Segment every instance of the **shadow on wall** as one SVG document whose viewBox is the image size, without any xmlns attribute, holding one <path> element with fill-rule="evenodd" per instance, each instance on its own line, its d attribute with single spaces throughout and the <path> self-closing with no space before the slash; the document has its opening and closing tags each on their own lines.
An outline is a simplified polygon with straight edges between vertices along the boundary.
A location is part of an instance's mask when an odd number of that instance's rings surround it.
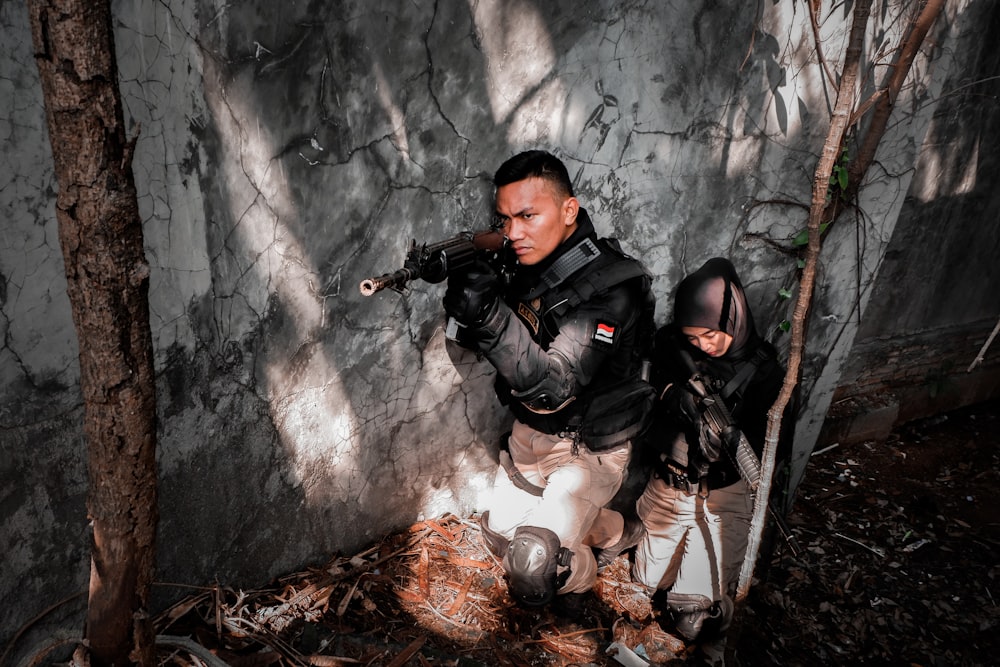
<svg viewBox="0 0 1000 667">
<path fill-rule="evenodd" d="M 190 370 L 191 392 L 208 389 L 199 410 L 219 410 L 218 430 L 183 424 L 187 431 L 212 436 L 203 452 L 178 452 L 170 477 L 179 493 L 164 492 L 162 568 L 196 580 L 210 573 L 247 582 L 358 547 L 427 513 L 475 511 L 495 472 L 495 444 L 508 419 L 493 395 L 491 368 L 467 354 L 453 364 L 440 330 L 440 286 L 416 285 L 406 294 L 358 295 L 360 278 L 398 267 L 410 239 L 434 240 L 489 223 L 490 174 L 503 159 L 529 145 L 550 145 L 575 166 L 581 198 L 626 238 L 632 230 L 614 209 L 637 210 L 622 192 L 606 192 L 598 176 L 632 159 L 608 151 L 629 149 L 629 118 L 585 117 L 580 99 L 592 100 L 599 91 L 601 115 L 627 100 L 612 96 L 564 60 L 594 35 L 594 24 L 579 20 L 569 3 L 522 3 L 516 12 L 479 5 L 422 9 L 385 2 L 367 5 L 358 16 L 343 17 L 333 8 L 310 8 L 308 16 L 287 7 L 226 8 L 225 20 L 206 20 L 201 30 L 206 98 L 213 118 L 202 145 L 210 164 L 201 175 L 206 204 L 213 291 L 190 313 L 200 337 Z M 739 169 L 760 146 L 754 141 L 731 150 L 742 128 L 724 127 L 718 144 L 719 188 L 743 178 Z M 684 19 L 708 40 L 720 24 L 753 23 L 753 8 L 723 12 L 693 11 Z M 764 39 L 753 55 L 766 61 L 759 74 L 776 87 L 775 52 Z M 704 47 L 682 76 L 718 71 Z M 709 233 L 692 242 L 692 254 L 719 254 Z M 621 40 L 620 16 L 610 15 L 601 29 Z M 188 466 L 204 456 L 198 493 L 180 492 L 199 479 Z M 639 101 L 646 83 L 626 80 L 621 86 Z M 766 124 L 742 112 L 728 114 L 729 123 Z M 690 267 L 672 263 L 660 269 L 677 278 Z M 719 72 L 712 87 L 732 88 Z M 767 93 L 752 100 L 765 109 L 771 100 Z M 703 184 L 695 184 L 705 201 L 714 201 Z M 214 503 L 218 510 L 208 514 L 197 509 Z M 633 239 L 639 248 L 659 239 Z M 390 49 L 375 48 L 390 34 Z M 219 441 L 231 443 L 231 451 L 219 451 Z"/>
<path fill-rule="evenodd" d="M 1000 316 L 994 283 L 990 281 L 1000 250 L 1000 205 L 993 176 L 1000 167 L 1000 54 L 973 40 L 959 40 L 953 58 L 964 65 L 945 81 L 940 97 L 920 99 L 920 104 L 934 104 L 934 113 L 897 226 L 886 249 L 878 279 L 865 312 L 820 438 L 820 443 L 884 440 L 894 426 L 996 397 L 1000 380 L 995 341 L 981 365 L 969 370 Z M 957 22 L 963 31 L 993 33 L 1000 28 L 1000 5 L 981 2 L 971 7 Z"/>
<path fill-rule="evenodd" d="M 613 231 L 656 272 L 662 322 L 676 281 L 709 257 L 727 250 L 761 299 L 794 272 L 794 263 L 773 247 L 799 231 L 786 213 L 739 216 L 751 188 L 785 193 L 784 178 L 763 173 L 768 162 L 789 161 L 787 143 L 815 133 L 805 107 L 826 108 L 820 92 L 805 102 L 806 79 L 795 96 L 778 61 L 777 40 L 762 32 L 755 3 L 719 7 L 688 3 L 631 5 L 569 2 L 467 3 L 381 2 L 229 5 L 204 12 L 199 27 L 146 38 L 155 48 L 169 39 L 189 39 L 199 50 L 209 122 L 190 121 L 203 161 L 199 168 L 212 287 L 185 308 L 195 340 L 181 340 L 166 352 L 159 385 L 161 502 L 158 580 L 186 585 L 214 581 L 244 586 L 361 546 L 426 514 L 475 511 L 494 474 L 496 442 L 508 419 L 494 398 L 490 367 L 448 347 L 440 333 L 442 286 L 419 284 L 403 295 L 359 296 L 359 279 L 399 267 L 410 239 L 435 240 L 489 223 L 492 170 L 524 147 L 545 146 L 565 157 L 581 197 L 603 234 Z M 59 561 L 82 570 L 83 547 Z M 779 303 L 754 312 L 778 313 Z"/>
</svg>

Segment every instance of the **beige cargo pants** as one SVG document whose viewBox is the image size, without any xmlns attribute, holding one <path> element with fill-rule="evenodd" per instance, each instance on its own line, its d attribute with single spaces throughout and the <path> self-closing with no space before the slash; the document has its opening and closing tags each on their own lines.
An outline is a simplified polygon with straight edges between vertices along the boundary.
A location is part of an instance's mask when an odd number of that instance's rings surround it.
<svg viewBox="0 0 1000 667">
<path fill-rule="evenodd" d="M 519 526 L 532 526 L 550 529 L 559 537 L 562 546 L 572 551 L 571 574 L 558 593 L 575 593 L 588 591 L 596 581 L 597 566 L 591 547 L 608 547 L 620 538 L 624 524 L 622 514 L 604 507 L 614 496 L 621 486 L 631 453 L 631 444 L 627 442 L 612 449 L 598 453 L 592 452 L 582 443 L 574 450 L 572 439 L 540 432 L 515 421 L 509 441 L 509 450 L 514 464 L 528 481 L 544 490 L 540 497 L 516 487 L 501 465 L 497 471 L 491 496 L 488 503 L 490 529 L 510 540 Z"/>
<path fill-rule="evenodd" d="M 637 547 L 632 578 L 652 591 L 668 588 L 677 593 L 701 594 L 712 600 L 721 600 L 724 595 L 733 597 L 747 546 L 749 526 L 753 508 L 749 489 L 743 480 L 723 488 L 711 490 L 707 499 L 675 488 L 658 477 L 652 477 L 637 503 L 637 512 L 647 531 Z"/>
</svg>

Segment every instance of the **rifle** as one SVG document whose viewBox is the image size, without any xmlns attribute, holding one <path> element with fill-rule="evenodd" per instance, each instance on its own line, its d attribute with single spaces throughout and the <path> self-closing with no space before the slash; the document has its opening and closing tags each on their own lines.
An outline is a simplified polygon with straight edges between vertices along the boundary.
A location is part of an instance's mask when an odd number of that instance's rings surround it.
<svg viewBox="0 0 1000 667">
<path fill-rule="evenodd" d="M 761 463 L 746 437 L 733 421 L 731 414 L 721 395 L 709 391 L 692 360 L 685 350 L 681 350 L 680 354 L 692 374 L 687 383 L 694 393 L 699 397 L 704 421 L 707 428 L 723 443 L 723 447 L 750 488 L 752 494 L 756 493 L 761 477 Z M 780 533 L 796 556 L 801 553 L 801 547 L 782 516 L 768 503 L 768 510 Z"/>
<path fill-rule="evenodd" d="M 434 243 L 417 245 L 416 240 L 412 240 L 403 267 L 393 272 L 362 280 L 359 287 L 362 295 L 371 296 L 384 289 L 389 288 L 400 292 L 411 281 L 419 278 L 431 283 L 441 282 L 450 274 L 470 266 L 478 259 L 497 260 L 505 247 L 505 240 L 502 233 L 493 229 L 476 231 L 462 232 L 448 239 Z"/>
</svg>

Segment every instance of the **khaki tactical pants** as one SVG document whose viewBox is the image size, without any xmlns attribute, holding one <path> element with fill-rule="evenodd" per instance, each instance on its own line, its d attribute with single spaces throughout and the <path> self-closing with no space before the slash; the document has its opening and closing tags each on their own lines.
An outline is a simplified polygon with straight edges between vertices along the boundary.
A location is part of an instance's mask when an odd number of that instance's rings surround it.
<svg viewBox="0 0 1000 667">
<path fill-rule="evenodd" d="M 631 444 L 627 442 L 610 450 L 594 454 L 581 442 L 574 455 L 572 439 L 540 432 L 515 421 L 509 441 L 509 448 L 512 460 L 523 476 L 531 483 L 543 489 L 542 496 L 536 496 L 515 486 L 501 465 L 497 470 L 492 496 L 488 504 L 490 529 L 510 540 L 519 526 L 545 527 L 558 535 L 562 546 L 573 552 L 570 576 L 558 593 L 586 592 L 596 581 L 596 562 L 590 546 L 602 547 L 611 545 L 621 537 L 624 523 L 621 513 L 604 508 L 620 488 L 631 453 Z"/>
<path fill-rule="evenodd" d="M 637 512 L 647 531 L 636 550 L 633 579 L 650 590 L 669 589 L 678 593 L 701 594 L 715 601 L 734 594 L 746 550 L 753 503 L 748 488 L 743 480 L 723 488 L 710 490 L 707 500 L 673 487 L 658 477 L 652 477 L 637 503 Z"/>
</svg>

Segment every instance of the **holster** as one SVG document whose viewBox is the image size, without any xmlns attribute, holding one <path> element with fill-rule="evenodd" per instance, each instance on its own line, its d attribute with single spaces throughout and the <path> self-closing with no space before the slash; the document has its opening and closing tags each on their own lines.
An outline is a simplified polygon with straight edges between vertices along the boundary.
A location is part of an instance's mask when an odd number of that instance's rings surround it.
<svg viewBox="0 0 1000 667">
<path fill-rule="evenodd" d="M 664 480 L 668 485 L 689 495 L 693 495 L 699 491 L 699 485 L 697 481 L 692 481 L 684 470 L 668 459 L 657 466 L 654 474 Z"/>
</svg>

